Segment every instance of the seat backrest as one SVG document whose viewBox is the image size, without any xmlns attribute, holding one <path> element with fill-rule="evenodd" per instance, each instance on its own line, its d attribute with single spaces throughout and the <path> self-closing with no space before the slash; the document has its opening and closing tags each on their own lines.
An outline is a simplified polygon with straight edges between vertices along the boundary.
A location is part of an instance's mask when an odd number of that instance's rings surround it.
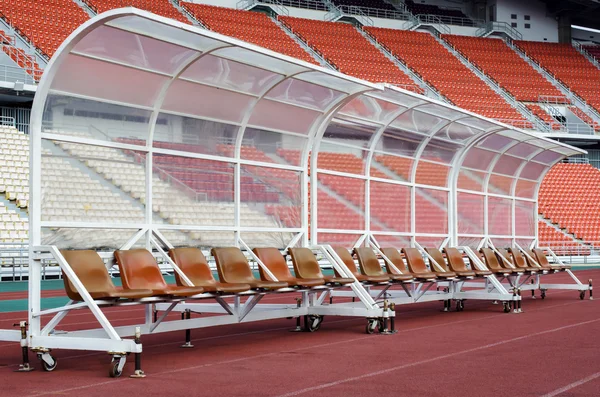
<svg viewBox="0 0 600 397">
<path fill-rule="evenodd" d="M 446 255 L 449 267 L 451 271 L 468 271 L 465 262 L 461 253 L 457 248 L 444 248 L 443 251 Z M 473 267 L 474 269 L 477 267 Z"/>
<path fill-rule="evenodd" d="M 534 257 L 537 261 L 539 265 L 543 267 L 548 268 L 550 267 L 549 261 L 548 261 L 547 257 L 542 249 L 536 248 L 538 249 L 533 249 L 533 251 L 535 255 Z"/>
<path fill-rule="evenodd" d="M 195 286 L 203 286 L 214 285 L 216 282 L 212 272 L 204 255 L 200 249 L 192 247 L 187 248 L 174 248 L 169 250 L 169 256 L 182 271 L 190 280 Z M 175 277 L 177 285 L 182 286 L 187 286 L 181 279 L 178 273 L 175 271 Z"/>
<path fill-rule="evenodd" d="M 508 251 L 512 257 L 512 263 L 517 267 L 522 268 L 527 267 L 527 262 L 526 264 L 525 258 L 518 248 L 517 249 L 509 248 Z"/>
<path fill-rule="evenodd" d="M 503 248 L 498 248 L 496 249 L 497 253 L 497 259 L 499 264 L 504 268 L 510 269 L 512 268 L 507 262 L 514 265 L 514 264 L 511 257 L 508 252 L 507 249 Z"/>
<path fill-rule="evenodd" d="M 212 248 L 211 253 L 215 259 L 220 281 L 227 283 L 240 283 L 256 281 L 248 262 L 245 256 L 238 247 L 224 247 L 222 248 Z"/>
<path fill-rule="evenodd" d="M 103 261 L 96 251 L 90 250 L 65 250 L 60 252 L 89 293 L 90 292 L 114 291 L 115 287 L 110 277 Z M 63 271 L 63 277 L 66 294 L 71 300 L 80 301 L 81 297 L 70 280 Z"/>
<path fill-rule="evenodd" d="M 279 281 L 289 280 L 293 277 L 290 272 L 285 258 L 277 248 L 254 248 L 253 252 L 260 260 Z M 261 266 L 259 266 L 259 273 L 262 281 L 274 281 L 266 274 Z"/>
<path fill-rule="evenodd" d="M 133 249 L 131 250 L 121 250 L 115 251 L 114 255 L 119 267 L 123 287 L 127 289 L 165 289 L 167 285 L 162 275 L 155 258 L 147 249 Z"/>
<path fill-rule="evenodd" d="M 442 253 L 439 249 L 435 248 L 425 248 L 425 251 L 434 259 L 436 263 L 446 271 L 449 271 L 448 267 Z M 436 267 L 435 266 L 430 258 L 429 260 L 430 264 L 430 268 L 435 271 L 437 271 Z"/>
<path fill-rule="evenodd" d="M 480 249 L 480 252 L 483 256 L 484 261 L 487 267 L 494 270 L 501 269 L 503 268 L 498 261 L 498 257 L 497 259 L 495 252 L 491 249 L 486 247 Z"/>
<path fill-rule="evenodd" d="M 403 273 L 407 274 L 408 272 L 405 262 L 402 256 L 398 250 L 394 248 L 381 248 L 381 251 L 394 266 Z M 399 274 L 390 266 L 386 264 L 386 269 L 389 274 Z"/>
<path fill-rule="evenodd" d="M 368 276 L 377 276 L 384 275 L 383 270 L 377 257 L 371 248 L 367 247 L 362 247 L 353 249 L 358 259 L 362 273 Z"/>
<path fill-rule="evenodd" d="M 421 254 L 418 249 L 414 248 L 403 248 L 402 251 L 406 259 L 409 268 L 412 273 L 426 273 L 430 272 L 425 263 Z"/>
<path fill-rule="evenodd" d="M 356 264 L 352 255 L 346 248 L 340 247 L 333 247 L 334 250 L 340 258 L 344 263 L 350 272 L 356 276 L 360 274 L 357 268 Z M 338 276 L 340 276 L 339 273 Z"/>
<path fill-rule="evenodd" d="M 529 249 L 524 249 L 523 251 L 525 255 L 524 255 L 526 262 L 529 267 L 537 267 L 536 263 L 542 267 L 545 267 L 540 263 L 539 263 L 535 253 L 533 250 Z"/>
<path fill-rule="evenodd" d="M 324 278 L 320 267 L 316 257 L 310 248 L 289 248 L 288 251 L 292 260 L 294 271 L 297 277 L 307 279 L 322 279 Z"/>
</svg>

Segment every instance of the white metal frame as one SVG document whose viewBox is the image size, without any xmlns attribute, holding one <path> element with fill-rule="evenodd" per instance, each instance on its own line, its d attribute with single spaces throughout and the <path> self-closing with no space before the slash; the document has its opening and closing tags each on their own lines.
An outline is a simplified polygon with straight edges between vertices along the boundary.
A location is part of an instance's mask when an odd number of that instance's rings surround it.
<svg viewBox="0 0 600 397">
<path fill-rule="evenodd" d="M 358 243 L 376 244 L 377 235 L 406 236 L 418 247 L 417 237 L 434 238 L 455 245 L 458 240 L 456 190 L 459 169 L 469 150 L 488 137 L 501 134 L 510 136 L 515 143 L 526 141 L 544 151 L 555 152 L 559 159 L 582 151 L 482 117 L 469 112 L 392 86 L 373 84 L 278 54 L 234 39 L 132 8 L 124 8 L 99 15 L 78 28 L 61 46 L 49 64 L 39 85 L 31 115 L 30 192 L 29 347 L 83 349 L 119 352 L 141 352 L 141 345 L 121 338 L 135 334 L 135 326 L 113 327 L 102 313 L 102 308 L 107 302 L 93 301 L 59 251 L 62 247 L 45 245 L 42 239 L 42 228 L 91 229 L 132 229 L 132 237 L 119 248 L 129 248 L 144 237 L 146 249 L 156 250 L 185 281 L 192 284 L 162 250 L 172 246 L 160 231 L 169 230 L 224 231 L 233 232 L 236 245 L 249 248 L 242 238 L 245 232 L 272 232 L 289 233 L 294 236 L 287 245 L 314 246 L 339 274 L 354 278 L 329 244 L 318 239 L 318 233 L 359 234 Z M 79 221 L 42 221 L 42 143 L 53 140 L 146 153 L 146 186 L 144 222 L 139 224 Z M 147 298 L 136 302 L 110 303 L 114 305 L 146 304 L 145 321 L 137 325 L 144 334 L 248 321 L 305 315 L 348 315 L 366 317 L 382 317 L 383 309 L 370 290 L 356 280 L 350 287 L 359 302 L 324 305 L 327 289 L 303 291 L 305 299 L 301 308 L 284 305 L 258 305 L 263 293 L 250 294 L 243 303 L 238 295 L 232 306 L 214 294 L 201 294 L 194 299 L 214 299 L 216 303 L 185 302 L 177 299 L 164 302 L 157 298 Z M 219 161 L 234 164 L 234 218 L 231 226 L 218 226 L 189 224 L 167 225 L 155 221 L 153 211 L 153 153 L 160 153 Z M 219 87 L 233 94 L 252 98 L 240 121 L 230 121 L 162 109 L 170 88 L 185 71 L 208 54 L 239 65 L 264 70 L 276 78 L 255 95 L 225 86 Z M 56 94 L 94 101 L 99 104 L 113 104 L 151 111 L 145 147 L 118 142 L 58 134 L 43 129 L 44 113 L 49 100 Z M 301 179 L 301 226 L 292 228 L 281 227 L 271 228 L 244 226 L 241 222 L 241 168 L 243 164 L 299 172 Z M 125 67 L 133 73 L 147 73 L 166 78 L 152 106 L 115 99 L 95 98 L 73 89 L 69 92 L 53 87 L 58 75 L 75 50 L 86 59 Z M 106 26 L 116 29 L 122 34 L 146 37 L 193 51 L 170 75 L 150 67 L 142 67 L 87 53 L 76 46 L 97 29 Z M 239 127 L 233 157 L 154 148 L 153 143 L 158 117 L 162 113 L 225 122 Z M 308 181 L 313 198 L 317 197 L 319 172 L 365 180 L 365 225 L 359 229 L 321 229 L 317 223 L 318 200 L 314 198 L 308 207 Z M 369 140 L 366 174 L 357 175 L 328 171 L 318 167 L 318 153 L 322 143 L 345 145 L 340 141 L 327 140 L 324 135 L 331 122 L 352 120 L 360 125 L 378 125 L 378 130 Z M 396 121 L 410 111 L 413 130 L 423 137 L 413 159 L 415 164 L 410 181 L 371 177 L 369 170 L 375 154 L 383 136 Z M 409 231 L 373 231 L 371 227 L 369 181 L 403 185 L 411 189 L 411 227 Z M 241 158 L 241 147 L 247 126 L 296 137 L 305 134 L 306 138 L 299 166 L 259 162 Z M 72 281 L 84 301 L 48 311 L 41 310 L 41 282 L 42 260 L 54 259 Z M 416 233 L 415 200 L 417 189 L 428 189 L 446 192 L 448 196 L 446 233 Z M 257 125 L 251 119 L 262 100 L 316 113 L 307 131 L 297 132 L 290 126 L 289 131 Z M 458 147 L 451 161 L 441 162 L 450 169 L 446 186 L 431 186 L 415 181 L 419 161 L 438 161 L 422 157 L 430 142 L 447 140 Z M 266 97 L 287 81 L 310 83 L 314 86 L 330 90 L 330 97 L 319 105 L 309 105 L 293 98 L 275 99 Z M 397 296 L 397 303 L 471 297 L 452 281 L 446 285 L 450 292 L 431 291 L 432 283 L 412 283 L 409 290 L 403 283 L 403 296 Z M 59 335 L 50 333 L 70 311 L 85 308 L 91 309 L 102 328 Z M 380 121 L 375 111 L 361 118 L 347 113 L 346 106 L 361 98 L 368 101 L 396 105 L 397 111 Z M 221 311 L 225 316 L 187 320 L 165 321 L 165 314 L 173 310 L 190 309 L 202 304 L 202 311 Z M 417 115 L 439 120 L 438 126 L 421 132 Z M 498 282 L 489 282 L 501 299 L 507 298 L 506 291 Z M 165 311 L 157 321 L 152 321 L 151 308 L 153 304 Z M 465 136 L 452 138 L 446 128 L 456 125 Z M 55 314 L 49 326 L 42 328 L 40 316 Z M 0 331 L 0 339 L 14 340 L 16 332 Z M 197 81 L 198 86 L 217 86 L 219 81 L 207 84 Z M 486 289 L 486 299 L 491 299 L 492 289 Z M 385 296 L 380 290 L 375 297 Z M 87 77 L 92 81 L 96 76 L 91 74 Z"/>
</svg>

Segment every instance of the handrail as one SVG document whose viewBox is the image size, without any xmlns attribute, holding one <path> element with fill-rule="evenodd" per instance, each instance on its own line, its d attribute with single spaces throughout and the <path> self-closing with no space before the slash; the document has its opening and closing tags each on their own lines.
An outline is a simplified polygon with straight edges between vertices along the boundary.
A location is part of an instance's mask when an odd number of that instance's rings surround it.
<svg viewBox="0 0 600 397">
<path fill-rule="evenodd" d="M 267 5 L 273 9 L 277 14 L 286 16 L 290 16 L 289 10 L 278 0 L 269 0 L 265 1 L 261 0 L 241 0 L 236 4 L 236 8 L 239 9 L 246 10 L 254 6 L 254 5 L 263 4 Z"/>
<path fill-rule="evenodd" d="M 480 37 L 488 35 L 493 32 L 500 32 L 506 34 L 513 39 L 518 40 L 522 40 L 523 37 L 521 33 L 506 22 L 488 22 L 482 26 L 476 31 L 475 35 Z"/>
<path fill-rule="evenodd" d="M 356 14 L 360 11 L 359 15 L 363 15 L 373 17 L 389 19 L 408 20 L 410 16 L 405 13 L 385 9 L 381 9 L 369 7 L 357 6 L 342 5 L 337 7 L 339 9 L 345 14 Z"/>
<path fill-rule="evenodd" d="M 291 7 L 305 9 L 317 10 L 324 11 L 329 10 L 323 2 L 316 0 L 258 0 L 262 3 L 278 3 L 285 7 Z"/>
<path fill-rule="evenodd" d="M 428 25 L 433 27 L 437 30 L 444 34 L 450 34 L 451 32 L 450 27 L 441 21 L 438 16 L 430 14 L 420 14 L 415 16 L 417 25 Z M 415 26 L 414 24 L 411 28 Z M 414 22 L 415 20 L 411 20 Z"/>
<path fill-rule="evenodd" d="M 572 46 L 579 52 L 595 66 L 600 69 L 600 64 L 597 59 L 584 48 L 579 42 L 573 41 L 572 42 Z"/>
</svg>

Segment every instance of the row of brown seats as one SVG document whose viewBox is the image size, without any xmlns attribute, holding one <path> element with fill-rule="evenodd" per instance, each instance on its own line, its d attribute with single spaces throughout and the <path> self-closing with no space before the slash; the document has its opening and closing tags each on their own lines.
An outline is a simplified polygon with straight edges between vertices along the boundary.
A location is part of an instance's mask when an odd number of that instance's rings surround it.
<svg viewBox="0 0 600 397">
<path fill-rule="evenodd" d="M 525 250 L 522 253 L 519 249 L 507 248 L 509 249 L 500 248 L 497 253 L 490 248 L 483 248 L 479 251 L 483 261 L 487 267 L 492 273 L 506 276 L 518 274 L 537 274 L 560 271 L 570 269 L 570 266 L 550 264 L 545 254 L 542 249 Z"/>
<path fill-rule="evenodd" d="M 292 260 L 296 277 L 292 276 L 284 256 L 275 248 L 257 248 L 252 251 L 278 280 L 273 281 L 263 269 L 259 266 L 260 280 L 255 278 L 247 259 L 238 247 L 226 247 L 224 248 L 213 248 L 211 253 L 215 259 L 220 282 L 216 281 L 205 257 L 199 248 L 177 248 L 169 250 L 169 256 L 195 286 L 186 286 L 179 274 L 175 271 L 176 285 L 168 285 L 162 275 L 157 262 L 152 253 L 144 249 L 122 250 L 115 251 L 114 255 L 119 268 L 123 287 L 116 287 L 109 276 L 103 261 L 96 251 L 86 250 L 64 250 L 62 254 L 93 299 L 137 299 L 154 296 L 163 297 L 189 297 L 206 292 L 210 293 L 231 294 L 255 290 L 278 290 L 289 287 L 298 288 L 309 288 L 322 285 L 339 286 L 352 283 L 355 279 L 323 275 L 316 257 L 309 248 L 290 248 L 289 253 Z M 67 275 L 63 273 L 66 292 L 70 299 L 79 302 L 82 298 Z"/>
<path fill-rule="evenodd" d="M 494 274 L 507 276 L 521 274 L 539 274 L 569 269 L 570 266 L 549 264 L 545 253 L 540 249 L 522 251 L 510 248 L 498 250 L 499 255 L 490 248 L 483 248 L 479 251 L 481 259 L 487 269 L 480 271 L 470 259 L 470 268 L 467 267 L 462 253 L 456 248 L 444 248 L 443 252 L 435 248 L 425 248 L 430 258 L 430 264 L 428 268 L 419 250 L 415 248 L 404 248 L 400 251 L 394 248 L 382 248 L 381 252 L 395 267 L 387 265 L 385 273 L 376 255 L 371 248 L 361 247 L 353 250 L 360 266 L 360 273 L 352 256 L 345 248 L 335 248 L 336 253 L 358 280 L 364 283 L 373 284 L 400 281 L 404 282 L 423 281 L 462 280 L 469 278 L 484 277 Z M 400 274 L 393 268 L 399 269 Z"/>
<path fill-rule="evenodd" d="M 309 248 L 289 248 L 289 252 L 296 277 L 291 274 L 286 259 L 277 248 L 256 248 L 252 251 L 278 281 L 273 280 L 263 268 L 259 266 L 260 280 L 255 278 L 247 259 L 238 247 L 212 248 L 220 281 L 216 281 L 205 257 L 199 248 L 177 248 L 169 250 L 169 256 L 194 285 L 188 287 L 176 271 L 175 276 L 177 285 L 168 285 L 164 279 L 157 262 L 152 253 L 144 249 L 124 250 L 115 251 L 115 258 L 120 270 L 123 287 L 116 287 L 108 275 L 103 261 L 95 251 L 84 250 L 62 251 L 64 257 L 93 299 L 138 299 L 151 296 L 168 297 L 188 297 L 205 293 L 233 294 L 255 290 L 279 290 L 285 288 L 310 288 L 326 285 L 342 286 L 355 282 L 353 278 L 342 277 L 336 270 L 334 277 L 323 275 L 317 259 Z M 372 248 L 363 247 L 353 249 L 359 264 L 359 270 L 351 253 L 345 248 L 338 247 L 334 250 L 358 281 L 369 284 L 379 284 L 398 282 L 457 280 L 498 274 L 507 275 L 522 273 L 531 274 L 564 270 L 567 266 L 550 265 L 542 250 L 529 250 L 525 256 L 518 250 L 499 250 L 504 260 L 489 248 L 483 248 L 479 251 L 488 270 L 479 270 L 471 261 L 471 269 L 467 267 L 459 250 L 455 248 L 444 248 L 443 252 L 433 248 L 425 249 L 430 257 L 430 268 L 427 267 L 420 251 L 415 248 L 403 248 L 401 253 L 394 248 L 382 248 L 382 253 L 394 266 L 385 265 L 385 272 Z M 77 301 L 83 300 L 66 274 L 64 275 L 65 289 L 70 299 Z"/>
</svg>

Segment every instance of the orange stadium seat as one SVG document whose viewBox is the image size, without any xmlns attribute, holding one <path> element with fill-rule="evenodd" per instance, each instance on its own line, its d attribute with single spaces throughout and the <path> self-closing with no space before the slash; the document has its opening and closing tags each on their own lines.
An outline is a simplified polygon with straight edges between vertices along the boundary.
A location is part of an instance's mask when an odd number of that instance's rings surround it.
<svg viewBox="0 0 600 397">
<path fill-rule="evenodd" d="M 559 163 L 548 172 L 541 185 L 539 193 L 539 212 L 564 232 L 562 233 L 540 221 L 539 234 L 540 241 L 563 249 L 569 249 L 576 252 L 584 247 L 572 237 L 588 242 L 595 242 L 600 241 L 600 195 L 597 188 L 600 184 L 600 171 L 589 164 L 579 164 Z"/>
<path fill-rule="evenodd" d="M 481 70 L 514 96 L 518 101 L 538 102 L 540 96 L 561 97 L 563 102 L 567 101 L 563 94 L 500 39 L 496 39 L 451 35 L 442 35 L 443 39 L 449 43 L 458 51 L 466 57 Z"/>
<path fill-rule="evenodd" d="M 210 29 L 219 33 L 270 49 L 277 52 L 315 64 L 317 64 L 316 60 L 269 18 L 266 14 L 215 6 L 198 4 L 194 3 L 182 2 L 182 6 L 190 12 L 197 19 Z"/>
<path fill-rule="evenodd" d="M 531 128 L 531 124 L 515 109 L 440 44 L 431 34 L 427 33 L 372 27 L 368 27 L 364 29 L 426 81 L 435 88 L 455 105 L 491 118 L 515 124 L 520 127 Z"/>
<path fill-rule="evenodd" d="M 299 37 L 303 40 L 322 56 L 344 73 L 373 82 L 385 82 L 418 92 L 423 92 L 409 76 L 405 74 L 391 61 L 365 39 L 352 25 L 340 23 L 328 22 L 291 17 L 279 17 L 280 21 L 286 25 Z"/>
<path fill-rule="evenodd" d="M 524 51 L 527 55 L 571 89 L 576 94 L 600 112 L 600 70 L 596 67 L 570 44 L 549 43 L 521 41 L 515 41 L 516 45 Z"/>
<path fill-rule="evenodd" d="M 74 2 L 70 0 L 0 0 L 0 11 L 6 20 L 16 28 L 21 35 L 25 37 L 50 58 L 60 45 L 72 32 L 90 17 Z"/>
<path fill-rule="evenodd" d="M 181 12 L 174 7 L 169 0 L 154 0 L 150 1 L 146 0 L 83 0 L 88 4 L 96 11 L 100 13 L 113 9 L 129 6 L 134 7 L 154 13 L 161 16 L 177 20 L 189 24 L 190 22 Z"/>
</svg>

